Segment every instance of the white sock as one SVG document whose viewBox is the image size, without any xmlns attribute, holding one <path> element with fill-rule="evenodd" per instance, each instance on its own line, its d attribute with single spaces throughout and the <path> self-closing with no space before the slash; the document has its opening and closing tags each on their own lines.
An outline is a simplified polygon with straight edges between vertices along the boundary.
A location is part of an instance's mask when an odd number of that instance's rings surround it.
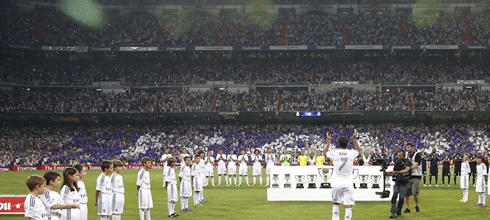
<svg viewBox="0 0 490 220">
<path fill-rule="evenodd" d="M 194 205 L 197 205 L 199 202 L 199 192 L 195 192 L 194 195 Z"/>
<path fill-rule="evenodd" d="M 259 181 L 262 186 L 262 180 L 261 176 L 257 177 L 259 178 Z"/>
<path fill-rule="evenodd" d="M 346 208 L 345 211 L 345 220 L 351 220 L 352 218 L 352 208 Z"/>
<path fill-rule="evenodd" d="M 253 183 L 255 186 L 256 182 L 256 176 L 253 176 Z"/>
<path fill-rule="evenodd" d="M 145 212 L 144 209 L 139 209 L 140 219 L 141 220 L 145 220 L 144 216 Z"/>
<path fill-rule="evenodd" d="M 117 214 L 113 214 L 112 216 L 112 220 L 121 220 L 121 215 Z"/>
<path fill-rule="evenodd" d="M 221 180 L 222 176 L 220 175 L 219 174 L 218 183 L 220 186 L 221 184 Z"/>
<path fill-rule="evenodd" d="M 481 201 L 482 197 L 480 192 L 479 194 L 478 199 L 478 204 L 479 204 L 483 203 Z"/>
<path fill-rule="evenodd" d="M 236 177 L 235 175 L 234 180 L 235 185 L 237 185 L 238 181 L 237 183 L 237 175 Z"/>
<path fill-rule="evenodd" d="M 146 209 L 146 216 L 147 220 L 151 220 L 150 209 Z"/>
<path fill-rule="evenodd" d="M 109 220 L 109 216 L 102 216 L 101 215 L 100 220 Z"/>
<path fill-rule="evenodd" d="M 181 199 L 181 209 L 186 209 L 185 203 L 185 199 L 183 196 Z"/>
<path fill-rule="evenodd" d="M 200 200 L 204 200 L 203 191 L 200 191 L 199 196 L 200 194 Z"/>
<path fill-rule="evenodd" d="M 484 193 L 482 193 L 482 203 L 485 207 L 486 205 L 486 194 Z"/>
<path fill-rule="evenodd" d="M 185 207 L 188 208 L 189 208 L 188 202 L 189 200 L 189 198 L 185 198 Z"/>
<path fill-rule="evenodd" d="M 241 175 L 239 179 L 239 185 L 243 184 L 242 183 L 243 176 Z"/>
<path fill-rule="evenodd" d="M 468 191 L 468 189 L 464 189 L 463 192 L 463 198 L 464 200 L 468 200 L 469 189 Z"/>
<path fill-rule="evenodd" d="M 227 183 L 227 185 L 231 185 L 232 183 L 232 177 L 230 176 L 228 177 L 229 183 Z"/>
<path fill-rule="evenodd" d="M 248 175 L 245 175 L 245 179 L 248 186 L 249 184 L 249 182 Z"/>
<path fill-rule="evenodd" d="M 212 185 L 214 185 L 215 182 L 214 177 L 214 176 L 209 177 L 211 178 Z"/>
<path fill-rule="evenodd" d="M 332 220 L 339 220 L 339 205 L 333 205 L 332 212 Z"/>
<path fill-rule="evenodd" d="M 270 179 L 270 175 L 266 175 L 267 179 L 266 180 L 266 185 L 269 185 Z"/>
</svg>

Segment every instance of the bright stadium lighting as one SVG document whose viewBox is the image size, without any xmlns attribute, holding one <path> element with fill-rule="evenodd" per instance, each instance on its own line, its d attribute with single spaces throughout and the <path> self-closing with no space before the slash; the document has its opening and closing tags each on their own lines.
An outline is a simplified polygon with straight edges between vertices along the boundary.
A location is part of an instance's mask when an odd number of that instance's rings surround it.
<svg viewBox="0 0 490 220">
<path fill-rule="evenodd" d="M 61 7 L 63 12 L 71 18 L 79 23 L 83 24 L 85 26 L 90 27 L 95 29 L 103 27 L 105 23 L 105 16 L 101 7 L 95 4 L 94 0 L 78 1 L 80 0 L 66 0 L 61 2 Z"/>
<path fill-rule="evenodd" d="M 422 28 L 427 28 L 435 24 L 441 13 L 440 0 L 417 0 L 417 2 L 416 6 L 413 10 L 412 12 L 413 20 L 414 24 Z M 429 4 L 431 7 L 427 7 Z"/>
</svg>

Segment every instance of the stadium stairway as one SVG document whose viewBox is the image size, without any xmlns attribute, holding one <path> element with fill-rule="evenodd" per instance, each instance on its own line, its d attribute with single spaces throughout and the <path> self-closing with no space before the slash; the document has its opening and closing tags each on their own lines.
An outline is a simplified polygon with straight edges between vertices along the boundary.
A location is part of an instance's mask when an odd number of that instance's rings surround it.
<svg viewBox="0 0 490 220">
<path fill-rule="evenodd" d="M 377 65 L 374 65 L 372 70 L 373 74 L 373 78 L 375 82 L 378 82 L 379 80 L 379 76 L 378 69 Z"/>
<path fill-rule="evenodd" d="M 218 99 L 219 95 L 218 92 L 215 96 L 211 109 L 211 112 L 216 112 L 216 106 Z"/>
<path fill-rule="evenodd" d="M 408 19 L 406 18 L 402 18 L 402 26 L 401 30 L 402 30 L 403 41 L 405 45 L 411 45 L 410 40 L 408 36 L 409 30 Z"/>
<path fill-rule="evenodd" d="M 255 7 L 257 8 L 261 8 L 262 6 L 262 0 L 255 0 Z"/>
<path fill-rule="evenodd" d="M 283 99 L 282 95 L 279 95 L 277 105 L 276 112 L 281 112 L 282 110 L 282 99 Z"/>
<path fill-rule="evenodd" d="M 409 110 L 412 112 L 414 112 L 414 107 L 413 102 L 412 95 L 407 95 L 408 102 L 409 106 Z"/>
<path fill-rule="evenodd" d="M 286 45 L 286 35 L 288 27 L 289 21 L 289 13 L 287 13 L 283 21 L 281 32 L 280 41 L 280 45 Z"/>
<path fill-rule="evenodd" d="M 37 24 L 36 31 L 36 40 L 40 43 L 44 43 L 44 28 L 46 24 L 46 21 L 43 17 L 42 20 L 41 18 Z"/>
<path fill-rule="evenodd" d="M 227 31 L 228 27 L 225 23 L 224 21 L 223 21 L 221 33 L 221 35 L 220 39 L 219 39 L 217 44 L 219 45 L 217 46 L 223 46 L 225 41 L 225 39 L 227 35 Z"/>
<path fill-rule="evenodd" d="M 314 85 L 318 84 L 317 83 L 317 67 L 314 67 L 313 71 L 313 75 L 311 84 Z"/>
<path fill-rule="evenodd" d="M 348 97 L 346 96 L 344 96 L 343 101 L 343 111 L 347 111 L 348 109 Z"/>
<path fill-rule="evenodd" d="M 474 95 L 472 96 L 475 104 L 475 111 L 477 111 L 477 112 L 481 111 L 481 108 L 480 108 L 478 100 L 476 96 Z"/>
<path fill-rule="evenodd" d="M 205 1 L 203 0 L 199 0 L 196 6 L 197 9 L 202 9 L 205 4 Z"/>
<path fill-rule="evenodd" d="M 257 67 L 254 67 L 253 70 L 252 76 L 250 80 L 250 83 L 248 84 L 253 85 L 254 81 L 255 81 L 256 75 Z"/>
<path fill-rule="evenodd" d="M 378 1 L 376 0 L 371 0 L 371 3 L 372 7 L 377 7 L 378 5 Z"/>
<path fill-rule="evenodd" d="M 85 83 L 86 79 L 89 75 L 89 70 L 87 70 L 80 82 L 79 85 L 79 86 L 83 86 Z"/>
<path fill-rule="evenodd" d="M 439 72 L 437 66 L 433 65 L 432 64 L 432 68 L 435 74 L 435 77 L 438 82 L 439 79 Z"/>
<path fill-rule="evenodd" d="M 342 44 L 344 45 L 348 45 L 349 43 L 349 35 L 347 29 L 347 22 L 345 18 L 342 18 Z"/>
<path fill-rule="evenodd" d="M 169 23 L 168 19 L 167 21 L 165 21 L 158 35 L 157 42 L 156 46 L 159 47 L 157 46 L 161 46 L 162 38 L 163 38 L 163 34 L 165 33 Z"/>
<path fill-rule="evenodd" d="M 462 22 L 465 29 L 465 32 L 468 45 L 474 45 L 474 40 L 472 34 L 471 28 L 469 24 L 468 20 L 465 16 L 462 18 Z"/>
</svg>

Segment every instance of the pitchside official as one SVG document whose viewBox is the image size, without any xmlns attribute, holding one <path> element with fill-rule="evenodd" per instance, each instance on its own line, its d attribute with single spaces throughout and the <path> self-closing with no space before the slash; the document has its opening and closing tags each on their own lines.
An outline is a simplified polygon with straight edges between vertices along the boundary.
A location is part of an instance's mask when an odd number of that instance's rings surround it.
<svg viewBox="0 0 490 220">
<path fill-rule="evenodd" d="M 411 169 L 412 173 L 407 186 L 407 191 L 405 199 L 406 204 L 406 208 L 404 212 L 405 213 L 410 213 L 410 196 L 414 195 L 415 207 L 416 213 L 420 213 L 419 202 L 420 185 L 422 174 L 422 167 L 418 165 L 422 164 L 421 163 L 421 156 L 417 151 L 416 153 L 415 148 L 412 143 L 408 143 L 406 146 L 408 157 L 406 158 L 410 160 L 412 165 Z"/>
</svg>

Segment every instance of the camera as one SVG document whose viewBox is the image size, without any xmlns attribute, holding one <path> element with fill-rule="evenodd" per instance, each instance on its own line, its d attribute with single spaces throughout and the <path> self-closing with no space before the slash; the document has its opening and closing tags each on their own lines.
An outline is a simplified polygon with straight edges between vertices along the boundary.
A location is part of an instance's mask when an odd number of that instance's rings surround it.
<svg viewBox="0 0 490 220">
<path fill-rule="evenodd" d="M 386 190 L 386 176 L 387 172 L 386 171 L 390 164 L 391 164 L 391 160 L 387 158 L 385 159 L 381 159 L 377 160 L 377 163 L 381 165 L 381 169 L 380 170 L 383 174 L 383 191 L 379 192 L 376 192 L 376 195 L 380 195 L 380 198 L 389 198 L 390 196 L 390 191 L 388 190 Z"/>
</svg>

